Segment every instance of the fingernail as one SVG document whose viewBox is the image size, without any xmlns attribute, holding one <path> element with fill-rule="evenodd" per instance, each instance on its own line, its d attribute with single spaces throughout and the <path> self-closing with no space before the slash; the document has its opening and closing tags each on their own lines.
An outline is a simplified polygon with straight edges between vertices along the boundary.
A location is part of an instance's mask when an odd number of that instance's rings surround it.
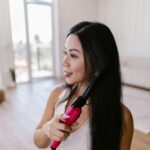
<svg viewBox="0 0 150 150">
<path fill-rule="evenodd" d="M 64 119 L 70 118 L 70 116 L 66 114 L 63 114 Z"/>
<path fill-rule="evenodd" d="M 76 122 L 72 124 L 75 126 L 79 124 Z"/>
</svg>

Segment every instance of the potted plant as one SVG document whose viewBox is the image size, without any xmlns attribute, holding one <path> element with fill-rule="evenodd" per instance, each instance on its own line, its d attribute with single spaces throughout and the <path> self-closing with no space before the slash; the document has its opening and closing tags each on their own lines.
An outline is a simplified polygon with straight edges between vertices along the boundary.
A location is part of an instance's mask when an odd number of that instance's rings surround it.
<svg viewBox="0 0 150 150">
<path fill-rule="evenodd" d="M 15 69 L 14 68 L 10 68 L 10 73 L 12 82 L 11 87 L 16 87 L 16 76 Z"/>
</svg>

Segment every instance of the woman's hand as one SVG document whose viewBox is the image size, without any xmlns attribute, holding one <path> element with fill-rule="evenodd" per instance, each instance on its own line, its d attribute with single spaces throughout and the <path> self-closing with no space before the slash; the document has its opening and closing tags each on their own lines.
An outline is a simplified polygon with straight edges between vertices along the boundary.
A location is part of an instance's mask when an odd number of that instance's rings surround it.
<svg viewBox="0 0 150 150">
<path fill-rule="evenodd" d="M 64 116 L 63 114 L 59 115 L 54 117 L 48 122 L 43 126 L 43 130 L 46 135 L 47 135 L 50 140 L 62 141 L 64 140 L 69 136 L 72 131 L 72 127 L 64 124 L 62 123 L 67 117 L 68 119 L 68 116 Z"/>
</svg>

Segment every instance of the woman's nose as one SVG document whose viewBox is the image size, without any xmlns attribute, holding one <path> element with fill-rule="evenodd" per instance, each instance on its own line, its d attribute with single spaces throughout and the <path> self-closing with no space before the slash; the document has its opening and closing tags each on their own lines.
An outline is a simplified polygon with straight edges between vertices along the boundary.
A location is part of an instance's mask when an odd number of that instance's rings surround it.
<svg viewBox="0 0 150 150">
<path fill-rule="evenodd" d="M 69 60 L 69 56 L 65 55 L 67 56 L 64 56 L 63 63 L 62 62 L 63 67 L 69 67 L 69 63 L 70 65 Z"/>
</svg>

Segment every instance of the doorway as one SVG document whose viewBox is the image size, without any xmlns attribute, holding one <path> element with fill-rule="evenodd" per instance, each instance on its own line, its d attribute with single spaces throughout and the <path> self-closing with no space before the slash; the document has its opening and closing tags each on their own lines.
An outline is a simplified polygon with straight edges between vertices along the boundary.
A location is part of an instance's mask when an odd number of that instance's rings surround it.
<svg viewBox="0 0 150 150">
<path fill-rule="evenodd" d="M 53 44 L 52 23 L 52 4 L 51 0 L 36 0 L 38 1 L 32 0 L 18 0 L 14 3 L 10 0 L 10 1 L 11 23 L 14 49 L 15 62 L 16 82 L 19 83 L 26 82 L 30 82 L 35 79 L 37 79 L 49 77 L 53 76 Z"/>
</svg>

